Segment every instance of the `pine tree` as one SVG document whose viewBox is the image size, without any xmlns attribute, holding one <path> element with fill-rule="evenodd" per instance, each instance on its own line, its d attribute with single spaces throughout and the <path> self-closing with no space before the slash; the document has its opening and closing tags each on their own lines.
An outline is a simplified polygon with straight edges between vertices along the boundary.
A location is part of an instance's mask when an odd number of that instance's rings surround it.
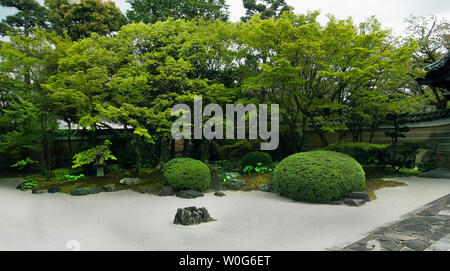
<svg viewBox="0 0 450 271">
<path fill-rule="evenodd" d="M 48 10 L 44 7 L 39 4 L 36 0 L 0 0 L 0 6 L 7 7 L 15 8 L 19 11 L 16 14 L 8 16 L 0 22 L 0 35 L 6 36 L 8 32 L 13 32 L 18 34 L 22 34 L 29 35 L 34 28 L 38 27 L 44 29 L 49 29 L 48 16 Z"/>
</svg>

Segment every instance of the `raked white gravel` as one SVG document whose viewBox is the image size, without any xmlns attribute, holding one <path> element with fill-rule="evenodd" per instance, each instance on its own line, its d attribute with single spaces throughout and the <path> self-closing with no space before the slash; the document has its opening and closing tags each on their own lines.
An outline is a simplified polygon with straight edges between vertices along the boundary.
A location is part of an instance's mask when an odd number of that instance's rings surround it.
<svg viewBox="0 0 450 271">
<path fill-rule="evenodd" d="M 77 197 L 59 193 L 38 195 L 18 191 L 14 188 L 21 180 L 13 179 L 0 179 L 0 250 L 68 250 L 67 246 L 71 247 L 79 245 L 81 250 L 255 250 L 317 250 L 338 249 L 362 238 L 378 227 L 392 222 L 430 202 L 450 193 L 450 179 L 429 179 L 412 177 L 394 179 L 409 184 L 405 187 L 387 188 L 376 191 L 378 199 L 360 207 L 317 205 L 294 202 L 274 194 L 261 192 L 226 192 L 226 196 L 221 198 L 209 193 L 204 197 L 191 200 L 172 197 L 163 197 L 126 191 Z M 173 225 L 173 219 L 177 209 L 189 206 L 206 207 L 217 221 L 196 226 L 188 227 Z"/>
</svg>

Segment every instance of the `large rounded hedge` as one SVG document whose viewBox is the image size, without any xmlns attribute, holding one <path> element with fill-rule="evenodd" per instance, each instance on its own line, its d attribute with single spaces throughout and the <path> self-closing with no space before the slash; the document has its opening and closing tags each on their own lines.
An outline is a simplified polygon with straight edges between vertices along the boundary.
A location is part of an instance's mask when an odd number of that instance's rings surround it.
<svg viewBox="0 0 450 271">
<path fill-rule="evenodd" d="M 195 159 L 189 158 L 173 158 L 164 164 L 161 170 L 164 173 L 168 169 L 175 164 L 179 163 L 183 163 L 187 161 L 195 161 Z"/>
<path fill-rule="evenodd" d="M 211 180 L 210 171 L 208 166 L 200 161 L 192 159 L 188 159 L 180 162 L 174 162 L 171 166 L 166 168 L 163 172 L 164 177 L 168 184 L 168 185 L 177 190 L 190 189 L 200 191 L 204 191 L 209 188 Z"/>
<path fill-rule="evenodd" d="M 274 171 L 273 182 L 274 189 L 282 195 L 295 200 L 316 203 L 327 203 L 344 199 L 352 192 L 364 191 L 365 187 L 365 174 L 361 165 L 355 160 L 349 156 L 340 153 L 327 151 L 312 151 L 314 152 L 299 153 L 292 155 L 281 161 Z"/>
<path fill-rule="evenodd" d="M 261 166 L 270 167 L 272 163 L 272 159 L 270 155 L 270 154 L 263 152 L 258 151 L 254 152 L 251 152 L 245 155 L 241 158 L 241 167 L 244 168 L 247 166 L 250 166 L 257 167 L 259 162 L 263 165 Z"/>
</svg>

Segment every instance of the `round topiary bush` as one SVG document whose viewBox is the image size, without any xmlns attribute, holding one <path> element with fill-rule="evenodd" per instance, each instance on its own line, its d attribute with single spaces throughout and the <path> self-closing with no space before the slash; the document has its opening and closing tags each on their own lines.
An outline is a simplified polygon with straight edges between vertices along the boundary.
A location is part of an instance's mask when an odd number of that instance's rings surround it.
<svg viewBox="0 0 450 271">
<path fill-rule="evenodd" d="M 183 163 L 187 161 L 195 161 L 195 159 L 189 158 L 175 158 L 170 160 L 164 164 L 161 170 L 164 173 L 169 168 L 175 164 L 179 163 Z"/>
<path fill-rule="evenodd" d="M 364 191 L 365 187 L 365 174 L 361 165 L 355 160 L 349 156 L 340 153 L 327 151 L 312 151 L 314 152 L 299 153 L 292 155 L 281 161 L 274 171 L 273 182 L 274 189 L 282 195 L 295 200 L 316 203 L 327 203 L 344 199 L 352 192 Z"/>
<path fill-rule="evenodd" d="M 208 166 L 200 161 L 192 159 L 182 161 L 174 163 L 163 172 L 164 177 L 168 184 L 168 185 L 177 190 L 190 189 L 200 191 L 204 191 L 209 188 L 211 180 L 210 171 Z"/>
<path fill-rule="evenodd" d="M 262 164 L 262 166 L 269 167 L 272 165 L 272 159 L 270 155 L 270 154 L 263 152 L 255 151 L 257 152 L 251 152 L 243 156 L 241 160 L 241 168 L 245 168 L 247 166 L 251 166 L 255 167 L 258 166 L 258 162 Z"/>
</svg>

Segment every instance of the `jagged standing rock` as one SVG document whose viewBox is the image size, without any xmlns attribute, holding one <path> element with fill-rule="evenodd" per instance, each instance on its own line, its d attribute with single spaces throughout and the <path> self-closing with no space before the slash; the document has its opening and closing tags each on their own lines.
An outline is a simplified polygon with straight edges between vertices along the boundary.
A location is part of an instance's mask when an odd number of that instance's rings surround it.
<svg viewBox="0 0 450 271">
<path fill-rule="evenodd" d="M 211 222 L 212 221 L 216 221 L 216 219 L 212 218 L 206 208 L 188 207 L 186 208 L 180 208 L 178 209 L 174 219 L 174 224 L 179 224 L 187 226 L 191 225 L 195 225 L 203 223 Z"/>
</svg>

